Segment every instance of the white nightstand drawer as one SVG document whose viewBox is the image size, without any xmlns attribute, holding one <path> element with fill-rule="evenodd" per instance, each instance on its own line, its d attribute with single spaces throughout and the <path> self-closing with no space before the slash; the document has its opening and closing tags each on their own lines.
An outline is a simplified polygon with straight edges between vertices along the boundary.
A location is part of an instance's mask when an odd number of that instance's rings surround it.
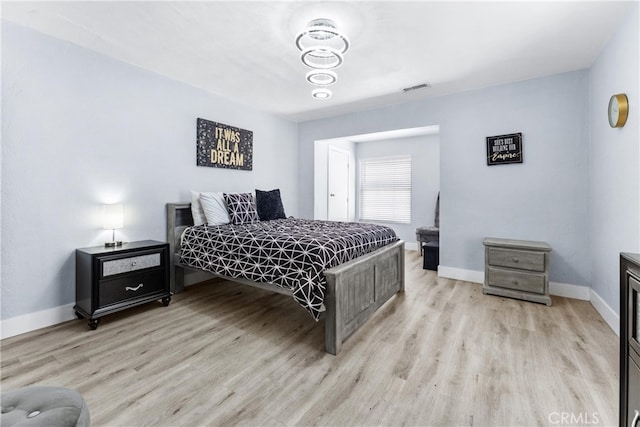
<svg viewBox="0 0 640 427">
<path fill-rule="evenodd" d="M 103 269 L 103 277 L 106 277 L 118 274 L 161 266 L 161 254 L 159 253 L 149 254 L 105 261 L 102 263 Z"/>
</svg>

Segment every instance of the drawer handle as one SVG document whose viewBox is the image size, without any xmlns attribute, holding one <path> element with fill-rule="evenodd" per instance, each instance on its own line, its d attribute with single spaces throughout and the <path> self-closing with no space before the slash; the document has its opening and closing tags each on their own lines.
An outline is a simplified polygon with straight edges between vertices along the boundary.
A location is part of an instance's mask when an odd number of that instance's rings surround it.
<svg viewBox="0 0 640 427">
<path fill-rule="evenodd" d="M 514 279 L 513 281 L 512 279 L 512 284 L 515 285 L 519 284 L 518 283 L 518 280 Z"/>
<path fill-rule="evenodd" d="M 515 257 L 511 260 L 515 263 L 518 263 L 519 261 L 519 259 Z"/>
<path fill-rule="evenodd" d="M 125 290 L 130 291 L 136 291 L 143 287 L 143 283 L 141 283 L 136 287 L 125 287 Z"/>
<path fill-rule="evenodd" d="M 136 266 L 137 265 L 137 261 L 133 261 L 131 264 L 132 266 Z"/>
<path fill-rule="evenodd" d="M 630 427 L 636 427 L 637 423 L 640 418 L 640 411 L 636 410 L 635 409 L 635 414 L 633 420 L 630 425 L 632 426 Z"/>
</svg>

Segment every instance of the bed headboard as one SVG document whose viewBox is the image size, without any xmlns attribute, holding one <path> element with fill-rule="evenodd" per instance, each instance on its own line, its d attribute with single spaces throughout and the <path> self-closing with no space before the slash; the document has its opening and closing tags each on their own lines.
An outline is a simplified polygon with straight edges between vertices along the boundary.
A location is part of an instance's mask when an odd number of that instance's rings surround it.
<svg viewBox="0 0 640 427">
<path fill-rule="evenodd" d="M 194 224 L 192 216 L 191 207 L 191 203 L 167 203 L 167 240 L 170 246 L 170 254 L 177 254 L 179 251 L 180 237 L 185 228 Z"/>
<path fill-rule="evenodd" d="M 183 283 L 176 283 L 175 278 L 175 267 L 179 262 L 180 237 L 185 228 L 194 224 L 191 209 L 191 204 L 187 202 L 185 203 L 167 203 L 167 242 L 169 243 L 170 259 L 170 274 L 171 288 L 172 292 L 177 292 L 181 291 L 183 287 Z"/>
</svg>

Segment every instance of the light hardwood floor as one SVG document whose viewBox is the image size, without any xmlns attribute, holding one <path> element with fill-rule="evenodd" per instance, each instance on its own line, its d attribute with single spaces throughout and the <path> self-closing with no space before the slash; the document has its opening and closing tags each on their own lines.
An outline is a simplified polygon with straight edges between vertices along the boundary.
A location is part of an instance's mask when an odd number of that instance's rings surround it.
<svg viewBox="0 0 640 427">
<path fill-rule="evenodd" d="M 393 298 L 363 327 L 347 340 L 338 357 L 323 352 L 324 329 L 289 297 L 227 282 L 192 286 L 176 297 L 167 309 L 157 302 L 103 318 L 98 330 L 90 332 L 85 321 L 73 321 L 3 340 L 0 352 L 2 364 L 1 385 L 4 390 L 34 384 L 66 386 L 78 390 L 88 402 L 93 426 L 298 425 L 360 426 L 371 425 L 470 425 L 481 426 L 578 425 L 617 425 L 619 340 L 588 302 L 554 297 L 552 307 L 481 294 L 481 285 L 438 278 L 434 272 L 423 270 L 418 252 L 407 252 L 406 292 Z"/>
</svg>

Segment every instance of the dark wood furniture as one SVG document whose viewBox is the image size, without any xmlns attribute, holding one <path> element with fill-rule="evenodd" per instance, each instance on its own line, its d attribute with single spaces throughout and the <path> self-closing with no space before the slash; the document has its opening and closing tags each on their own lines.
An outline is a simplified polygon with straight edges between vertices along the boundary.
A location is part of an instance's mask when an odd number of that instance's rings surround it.
<svg viewBox="0 0 640 427">
<path fill-rule="evenodd" d="M 619 423 L 620 427 L 640 427 L 640 254 L 620 253 L 620 260 L 620 391 L 619 395 L 620 399 Z"/>
<path fill-rule="evenodd" d="M 397 293 L 404 292 L 405 285 L 404 262 L 404 241 L 397 241 L 375 251 L 330 269 L 324 272 L 327 282 L 324 304 L 326 310 L 325 321 L 325 351 L 334 355 L 339 353 L 345 340 L 360 327 L 386 302 Z M 178 293 L 184 289 L 184 269 L 194 269 L 180 263 L 180 241 L 182 233 L 187 227 L 193 225 L 190 203 L 167 203 L 167 239 L 170 245 L 171 260 L 171 290 Z M 213 276 L 291 296 L 292 291 L 266 283 L 255 282 L 206 272 Z"/>
<path fill-rule="evenodd" d="M 435 240 L 422 244 L 423 252 L 423 269 L 426 269 L 436 271 L 438 270 L 439 260 L 439 240 Z"/>
<path fill-rule="evenodd" d="M 110 247 L 100 246 L 76 249 L 76 303 L 74 309 L 78 319 L 87 318 L 90 329 L 96 329 L 102 316 L 155 300 L 162 300 L 163 305 L 168 306 L 171 300 L 171 293 L 169 285 L 169 243 L 148 240 L 136 242 L 126 243 L 118 247 Z"/>
<path fill-rule="evenodd" d="M 483 242 L 485 249 L 485 276 L 483 288 L 483 294 L 491 294 L 541 303 L 551 306 L 552 302 L 549 293 L 549 275 L 550 253 L 552 249 L 547 243 L 543 242 L 495 238 L 485 238 Z"/>
</svg>

